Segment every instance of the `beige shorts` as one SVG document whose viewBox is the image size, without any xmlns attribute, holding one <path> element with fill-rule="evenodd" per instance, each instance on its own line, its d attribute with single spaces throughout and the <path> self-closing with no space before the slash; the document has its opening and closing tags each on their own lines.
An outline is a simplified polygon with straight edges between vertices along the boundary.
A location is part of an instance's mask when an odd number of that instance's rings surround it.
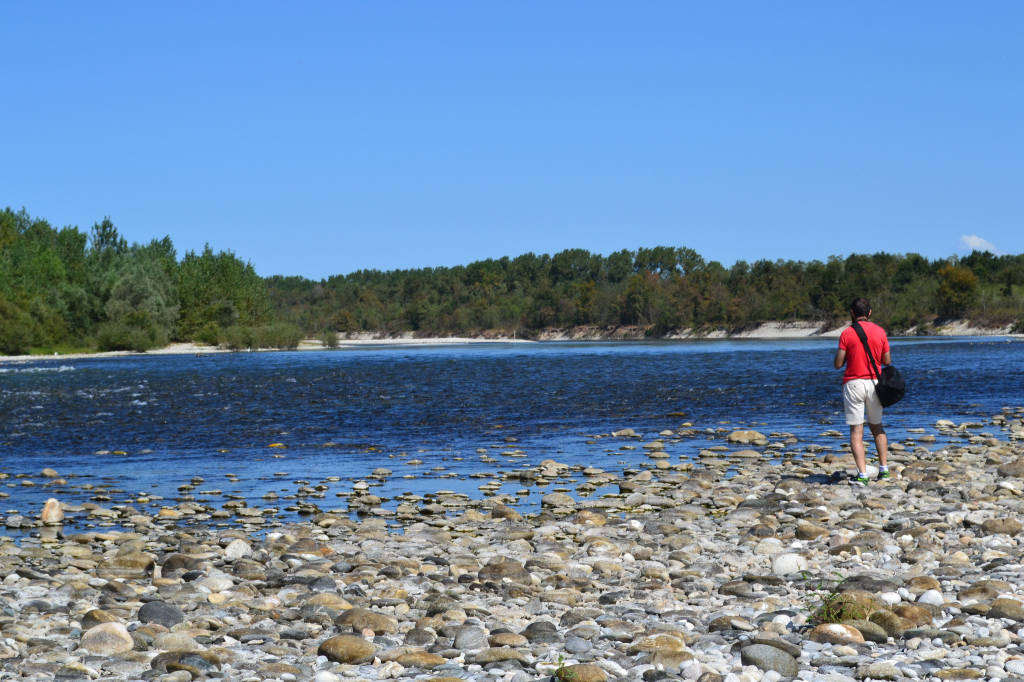
<svg viewBox="0 0 1024 682">
<path fill-rule="evenodd" d="M 845 383 L 843 387 L 843 399 L 846 421 L 847 425 L 858 425 L 864 423 L 865 409 L 867 413 L 867 423 L 872 424 L 882 424 L 882 407 L 875 390 L 875 381 L 868 379 L 854 379 Z"/>
</svg>

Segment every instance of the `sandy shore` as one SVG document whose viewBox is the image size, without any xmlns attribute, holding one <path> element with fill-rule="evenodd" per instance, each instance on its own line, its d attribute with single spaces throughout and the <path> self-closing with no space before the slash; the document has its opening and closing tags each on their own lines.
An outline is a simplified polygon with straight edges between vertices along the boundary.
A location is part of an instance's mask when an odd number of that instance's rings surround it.
<svg viewBox="0 0 1024 682">
<path fill-rule="evenodd" d="M 76 359 L 104 357 L 131 357 L 159 355 L 202 355 L 237 352 L 224 348 L 191 343 L 172 343 L 165 347 L 151 350 L 141 353 L 130 351 L 113 351 L 90 353 L 75 353 L 44 355 L 22 355 L 0 356 L 0 364 L 45 360 Z M 338 349 L 380 346 L 427 346 L 494 343 L 532 343 L 521 339 L 457 337 L 417 338 L 400 336 L 401 337 L 339 339 Z M 316 350 L 324 350 L 324 345 L 319 341 L 307 339 L 301 342 L 297 350 L 303 351 Z M 275 352 L 276 349 L 262 349 L 255 352 Z"/>
<path fill-rule="evenodd" d="M 702 333 L 688 331 L 672 333 L 662 338 L 669 340 L 716 339 L 736 338 L 741 339 L 760 339 L 831 338 L 838 337 L 843 328 L 830 328 L 812 323 L 773 323 L 763 324 L 751 329 L 734 332 L 719 330 Z M 533 343 L 531 340 L 500 336 L 452 337 L 416 337 L 409 333 L 383 337 L 367 333 L 340 336 L 338 348 L 349 348 L 383 346 L 425 346 L 498 343 Z M 612 328 L 580 327 L 568 329 L 547 329 L 538 335 L 539 341 L 637 340 L 646 338 L 644 328 L 627 326 Z M 954 321 L 933 330 L 935 336 L 1007 336 L 1024 337 L 1019 334 L 1011 334 L 1009 326 L 999 329 L 974 327 L 964 321 Z M 78 359 L 90 357 L 114 357 L 143 355 L 129 351 L 113 351 L 109 352 L 42 355 L 26 355 L 0 356 L 0 364 L 53 359 Z M 190 343 L 173 343 L 163 348 L 147 351 L 144 355 L 198 355 L 233 352 L 222 348 Z M 300 343 L 298 350 L 324 350 L 323 344 L 317 340 L 307 339 Z"/>
</svg>

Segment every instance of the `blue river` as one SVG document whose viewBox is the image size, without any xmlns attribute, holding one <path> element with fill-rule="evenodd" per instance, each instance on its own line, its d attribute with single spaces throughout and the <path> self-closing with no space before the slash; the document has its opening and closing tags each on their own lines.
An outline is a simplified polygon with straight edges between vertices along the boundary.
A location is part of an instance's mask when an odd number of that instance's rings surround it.
<svg viewBox="0 0 1024 682">
<path fill-rule="evenodd" d="M 328 351 L 131 356 L 0 364 L 0 477 L 0 508 L 34 514 L 47 496 L 79 504 L 97 496 L 106 505 L 131 503 L 140 494 L 161 496 L 168 505 L 195 476 L 201 488 L 214 488 L 259 507 L 268 491 L 286 498 L 302 482 L 328 484 L 321 508 L 341 508 L 347 503 L 334 495 L 381 466 L 394 472 L 374 493 L 393 501 L 394 494 L 455 490 L 477 496 L 481 477 L 550 459 L 616 471 L 649 464 L 642 449 L 623 450 L 620 443 L 593 437 L 630 427 L 648 439 L 687 423 L 708 436 L 685 439 L 666 448 L 675 463 L 714 443 L 721 444 L 721 429 L 748 428 L 791 435 L 837 449 L 843 439 L 821 437 L 829 429 L 847 433 L 841 412 L 840 373 L 831 368 L 836 339 L 712 340 L 667 342 L 499 343 L 435 346 L 366 347 Z M 891 440 L 909 438 L 921 428 L 935 435 L 935 420 L 986 421 L 1004 409 L 1024 406 L 1024 341 L 1006 337 L 944 338 L 893 338 L 893 360 L 909 382 L 908 398 L 885 413 Z M 54 487 L 38 475 L 45 466 L 55 469 L 67 482 Z"/>
</svg>

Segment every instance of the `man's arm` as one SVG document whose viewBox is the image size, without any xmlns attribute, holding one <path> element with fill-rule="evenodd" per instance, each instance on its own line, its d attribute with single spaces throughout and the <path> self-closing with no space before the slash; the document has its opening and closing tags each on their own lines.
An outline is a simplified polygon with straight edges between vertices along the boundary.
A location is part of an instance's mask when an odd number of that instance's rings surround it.
<svg viewBox="0 0 1024 682">
<path fill-rule="evenodd" d="M 881 360 L 881 364 L 886 366 L 891 364 L 891 354 L 889 351 L 885 351 L 882 356 Z"/>
<path fill-rule="evenodd" d="M 834 369 L 841 369 L 845 363 L 846 359 L 846 352 L 844 348 L 838 349 L 834 358 Z"/>
</svg>

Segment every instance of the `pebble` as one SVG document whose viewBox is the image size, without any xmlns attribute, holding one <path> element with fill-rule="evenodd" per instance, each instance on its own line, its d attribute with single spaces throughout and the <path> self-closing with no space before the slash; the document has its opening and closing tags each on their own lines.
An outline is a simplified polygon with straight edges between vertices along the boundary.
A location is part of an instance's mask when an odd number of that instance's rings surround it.
<svg viewBox="0 0 1024 682">
<path fill-rule="evenodd" d="M 920 594 L 916 600 L 920 603 L 941 606 L 945 601 L 940 591 L 933 589 L 929 589 Z"/>
<path fill-rule="evenodd" d="M 318 654 L 325 656 L 332 661 L 340 663 L 360 663 L 370 660 L 376 651 L 376 647 L 371 643 L 366 641 L 361 637 L 350 635 L 338 635 L 320 642 L 317 650 Z"/>
<path fill-rule="evenodd" d="M 577 636 L 569 635 L 565 641 L 565 650 L 572 654 L 583 654 L 591 650 L 593 647 L 590 641 Z"/>
<path fill-rule="evenodd" d="M 488 634 L 483 628 L 470 626 L 459 627 L 454 638 L 454 648 L 464 650 L 476 650 L 485 648 L 489 646 L 488 638 Z"/>
<path fill-rule="evenodd" d="M 185 620 L 185 616 L 181 609 L 176 606 L 167 603 L 163 601 L 153 601 L 145 604 L 140 607 L 137 613 L 137 619 L 142 623 L 157 623 L 166 628 L 170 628 Z"/>
<path fill-rule="evenodd" d="M 90 653 L 101 656 L 112 656 L 125 653 L 134 649 L 134 641 L 131 635 L 123 624 L 114 622 L 102 623 L 91 628 L 81 635 L 80 647 Z"/>
<path fill-rule="evenodd" d="M 792 553 L 785 553 L 775 557 L 772 563 L 772 570 L 775 575 L 780 576 L 784 576 L 806 570 L 808 567 L 808 562 L 806 558 L 798 554 Z"/>
<path fill-rule="evenodd" d="M 860 631 L 854 626 L 843 623 L 823 623 L 812 629 L 809 633 L 808 638 L 819 643 L 836 644 L 863 643 L 865 640 Z"/>
</svg>

